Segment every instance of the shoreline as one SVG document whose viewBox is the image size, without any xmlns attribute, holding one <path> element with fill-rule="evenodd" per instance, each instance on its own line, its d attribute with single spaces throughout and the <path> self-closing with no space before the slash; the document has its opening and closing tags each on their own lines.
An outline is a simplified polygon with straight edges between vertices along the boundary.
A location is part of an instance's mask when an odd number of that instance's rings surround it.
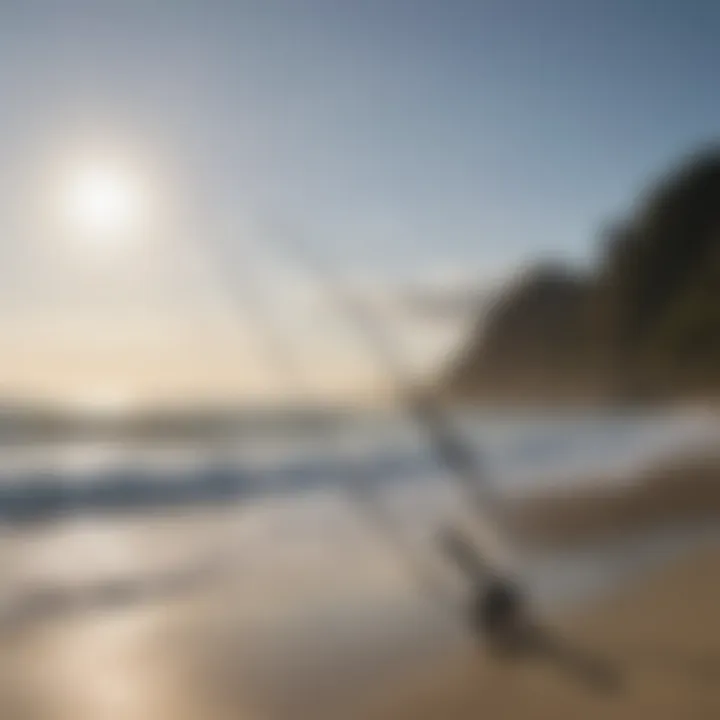
<svg viewBox="0 0 720 720">
<path fill-rule="evenodd" d="M 261 547 L 247 534 L 244 546 L 251 555 L 235 554 L 230 575 L 197 575 L 197 585 L 169 582 L 145 583 L 152 570 L 137 568 L 137 548 L 153 569 L 155 552 L 213 528 L 225 539 L 224 525 L 211 515 L 187 526 L 173 522 L 149 532 L 134 523 L 119 535 L 98 536 L 99 559 L 76 593 L 40 595 L 40 612 L 53 597 L 70 610 L 25 626 L 13 625 L 12 647 L 4 656 L 5 670 L 19 682 L 0 689 L 0 705 L 8 716 L 19 701 L 27 718 L 92 717 L 112 706 L 113 697 L 102 683 L 86 683 L 88 676 L 120 678 L 153 717 L 245 717 L 270 719 L 448 720 L 483 717 L 567 719 L 605 717 L 616 698 L 596 697 L 547 662 L 495 663 L 460 628 L 427 606 L 382 547 L 361 558 L 358 568 L 376 568 L 377 559 L 391 559 L 377 591 L 361 597 L 343 580 L 335 597 L 325 585 L 322 604 L 308 594 L 309 611 L 295 614 L 299 600 L 292 584 L 262 583 L 295 567 L 304 586 L 318 578 L 298 564 L 303 555 L 286 557 L 290 564 L 271 563 L 267 576 L 245 563 Z M 674 497 L 686 495 L 688 521 L 709 504 L 697 490 L 704 483 L 720 491 L 720 466 L 707 460 L 707 477 L 683 464 L 648 469 L 645 482 L 624 483 L 610 500 L 575 493 L 566 500 L 547 499 L 534 532 L 574 550 L 603 537 L 618 541 L 605 562 L 579 552 L 571 568 L 581 572 L 581 585 L 594 573 L 603 591 L 585 593 L 579 602 L 557 603 L 550 618 L 566 642 L 610 658 L 629 679 L 628 701 L 636 702 L 636 682 L 646 683 L 646 669 L 637 669 L 636 655 L 653 643 L 664 643 L 660 660 L 698 666 L 702 685 L 715 652 L 720 663 L 720 643 L 693 627 L 685 635 L 684 622 L 712 622 L 720 600 L 720 550 L 678 579 L 663 579 L 702 555 L 693 542 L 666 556 L 659 545 L 636 552 L 620 530 L 620 517 L 635 532 L 661 527 L 673 509 L 676 521 L 682 516 Z M 92 536 L 72 533 L 31 539 L 35 551 L 44 547 L 49 557 L 66 558 L 63 548 L 78 548 L 78 536 L 85 546 Z M 647 681 L 661 691 L 660 710 L 675 681 L 655 672 Z M 690 716 L 687 694 L 670 697 L 671 718 Z M 128 566 L 113 554 L 119 544 L 134 549 Z M 135 569 L 133 578 L 121 573 L 108 585 L 107 567 Z M 361 590 L 370 587 L 354 567 L 348 577 Z M 634 714 L 620 717 L 661 720 L 662 714 L 643 715 L 632 704 Z M 582 504 L 595 524 L 575 522 Z M 69 578 L 75 577 L 76 558 L 67 556 Z M 654 707 L 656 695 L 641 699 L 641 708 Z M 145 681 L 160 672 L 167 685 Z M 32 555 L 18 556 L 29 563 L 28 570 L 35 572 Z M 697 612 L 694 603 L 697 597 L 709 598 Z M 551 586 L 557 590 L 558 575 L 553 574 Z M 164 550 L 157 565 L 165 567 Z M 716 693 L 706 701 L 720 703 Z"/>
<path fill-rule="evenodd" d="M 552 546 L 586 544 L 631 532 L 645 532 L 664 525 L 701 523 L 720 518 L 720 455 L 695 455 L 681 454 L 673 459 L 651 464 L 646 469 L 622 478 L 620 482 L 603 482 L 601 477 L 595 482 L 582 483 L 580 487 L 548 490 L 526 496 L 514 503 L 505 519 L 511 532 L 522 542 Z"/>
</svg>

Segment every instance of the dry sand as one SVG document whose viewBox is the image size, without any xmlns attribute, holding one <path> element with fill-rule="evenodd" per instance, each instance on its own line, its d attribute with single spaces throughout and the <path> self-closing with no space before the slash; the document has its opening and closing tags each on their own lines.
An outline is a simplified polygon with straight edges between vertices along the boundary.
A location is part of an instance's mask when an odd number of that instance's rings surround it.
<svg viewBox="0 0 720 720">
<path fill-rule="evenodd" d="M 366 717 L 376 720 L 459 720 L 483 718 L 582 720 L 590 718 L 669 719 L 720 718 L 720 551 L 716 546 L 703 548 L 647 578 L 637 586 L 605 600 L 601 606 L 569 619 L 553 631 L 555 636 L 564 638 L 573 655 L 570 663 L 564 664 L 541 658 L 514 660 L 492 658 L 483 650 L 469 651 L 409 681 L 381 701 Z M 609 678 L 578 672 L 590 662 L 592 669 L 610 673 L 611 685 L 595 681 Z"/>
</svg>

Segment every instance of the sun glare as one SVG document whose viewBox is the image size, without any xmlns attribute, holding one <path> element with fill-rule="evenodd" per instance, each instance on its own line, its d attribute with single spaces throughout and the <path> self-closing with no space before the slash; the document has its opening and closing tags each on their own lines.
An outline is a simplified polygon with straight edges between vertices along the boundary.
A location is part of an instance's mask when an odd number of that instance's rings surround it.
<svg viewBox="0 0 720 720">
<path fill-rule="evenodd" d="M 119 168 L 99 166 L 87 166 L 78 170 L 66 181 L 63 202 L 63 210 L 70 230 L 98 242 L 131 240 L 133 233 L 139 230 L 145 205 L 141 183 L 129 172 Z"/>
</svg>

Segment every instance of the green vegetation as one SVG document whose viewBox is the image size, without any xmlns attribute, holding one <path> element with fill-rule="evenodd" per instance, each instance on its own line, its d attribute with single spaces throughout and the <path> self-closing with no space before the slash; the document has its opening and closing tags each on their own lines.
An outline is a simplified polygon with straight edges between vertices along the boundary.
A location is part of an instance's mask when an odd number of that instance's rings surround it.
<svg viewBox="0 0 720 720">
<path fill-rule="evenodd" d="M 518 398 L 526 396 L 550 400 L 554 397 L 620 399 L 663 398 L 712 393 L 720 390 L 720 149 L 711 149 L 698 154 L 662 180 L 638 204 L 630 216 L 608 233 L 597 268 L 584 278 L 566 269 L 543 267 L 530 272 L 501 296 L 451 371 L 448 382 L 453 394 Z"/>
</svg>

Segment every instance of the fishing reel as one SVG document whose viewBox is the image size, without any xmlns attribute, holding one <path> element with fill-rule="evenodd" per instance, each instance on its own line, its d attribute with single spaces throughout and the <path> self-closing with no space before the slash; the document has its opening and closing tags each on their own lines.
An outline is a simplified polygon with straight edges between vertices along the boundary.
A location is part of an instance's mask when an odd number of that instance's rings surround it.
<svg viewBox="0 0 720 720">
<path fill-rule="evenodd" d="M 471 627 L 476 635 L 485 642 L 494 653 L 505 655 L 512 655 L 527 650 L 530 639 L 533 634 L 526 601 L 518 586 L 510 580 L 499 577 L 494 577 L 472 589 L 469 613 Z"/>
<path fill-rule="evenodd" d="M 472 633 L 493 651 L 503 655 L 512 654 L 525 649 L 532 630 L 526 598 L 517 582 L 504 573 L 500 573 L 488 565 L 477 550 L 458 530 L 453 528 L 445 531 L 441 537 L 442 548 L 469 581 L 469 598 L 467 602 L 467 620 Z"/>
</svg>

